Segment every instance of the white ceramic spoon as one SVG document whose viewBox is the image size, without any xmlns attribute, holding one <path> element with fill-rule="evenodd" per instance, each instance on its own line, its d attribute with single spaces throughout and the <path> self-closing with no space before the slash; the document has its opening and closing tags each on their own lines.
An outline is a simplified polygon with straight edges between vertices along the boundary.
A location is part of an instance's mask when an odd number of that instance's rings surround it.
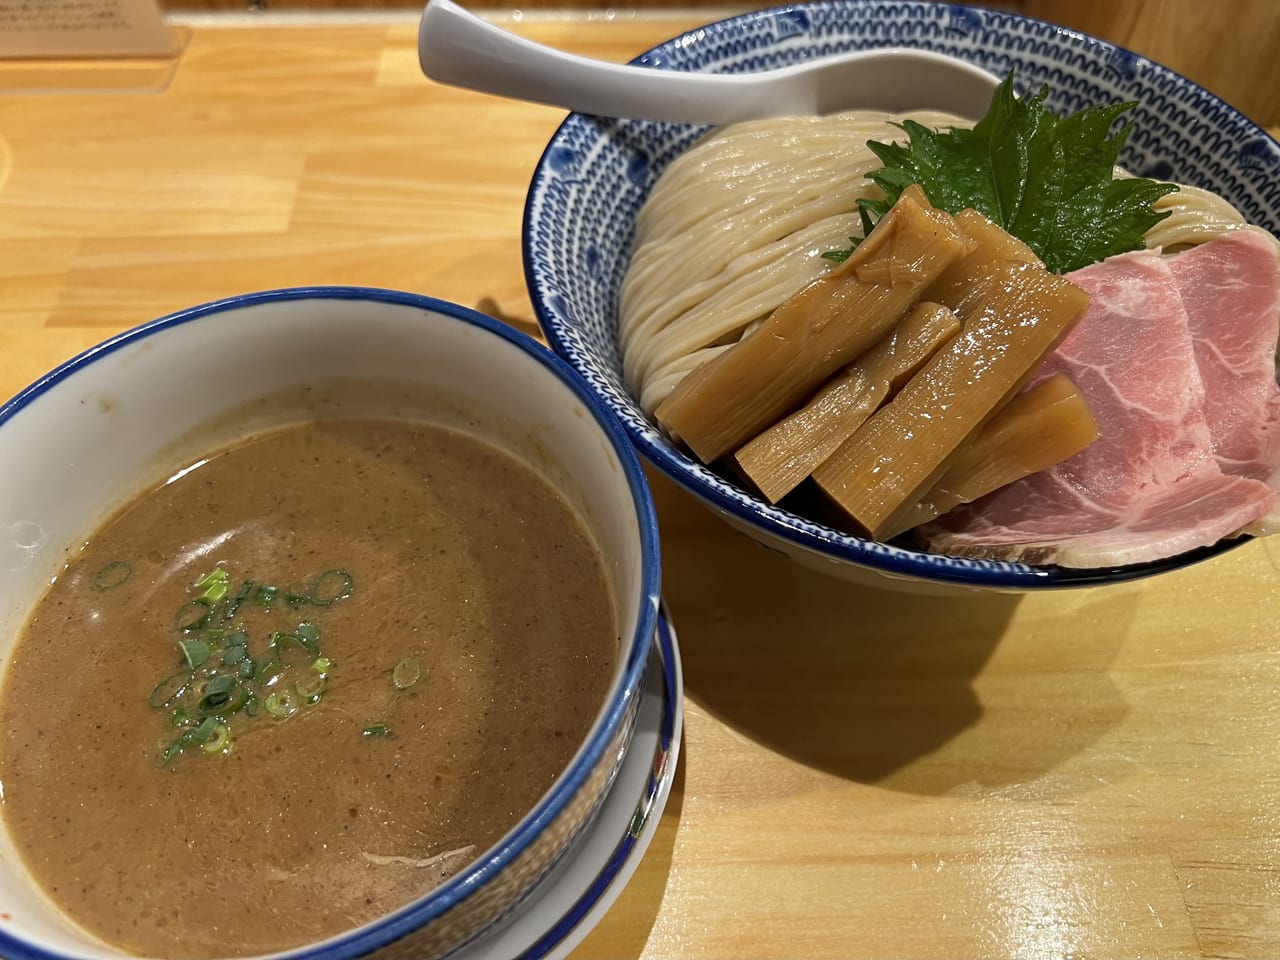
<svg viewBox="0 0 1280 960">
<path fill-rule="evenodd" d="M 941 54 L 906 48 L 884 48 L 831 56 L 765 72 L 730 75 L 705 74 L 608 63 L 557 51 L 499 29 L 449 0 L 430 0 L 421 19 L 418 54 L 424 75 L 440 83 L 600 116 L 718 125 L 770 116 L 823 114 L 856 107 L 892 111 L 931 108 L 975 119 L 985 114 L 998 79 L 982 69 Z"/>
</svg>

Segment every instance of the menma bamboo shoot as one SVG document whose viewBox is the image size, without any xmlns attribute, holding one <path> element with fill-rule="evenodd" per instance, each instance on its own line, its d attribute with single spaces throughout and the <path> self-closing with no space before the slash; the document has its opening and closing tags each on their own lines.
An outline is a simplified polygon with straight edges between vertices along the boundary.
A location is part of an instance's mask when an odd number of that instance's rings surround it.
<svg viewBox="0 0 1280 960">
<path fill-rule="evenodd" d="M 798 407 L 835 372 L 862 354 L 890 330 L 946 267 L 967 251 L 970 243 L 959 234 L 952 216 L 928 205 L 919 191 L 898 201 L 844 263 L 782 303 L 751 335 L 686 376 L 654 412 L 658 421 L 707 463 L 735 450 Z"/>
<path fill-rule="evenodd" d="M 812 474 L 820 489 L 872 538 L 881 539 L 887 531 L 900 529 L 903 519 L 940 477 L 950 457 L 1015 391 L 1035 365 L 1062 339 L 1087 308 L 1089 297 L 1082 289 L 1034 264 L 1006 264 L 995 271 L 994 282 L 964 320 L 964 329 L 942 349 L 883 407 Z"/>
<path fill-rule="evenodd" d="M 918 370 L 938 348 L 960 330 L 960 322 L 949 309 L 928 302 L 917 304 L 881 341 L 829 381 L 804 407 L 767 429 L 737 452 L 735 459 L 765 497 L 775 503 L 792 490 L 843 444 L 875 410 Z"/>
<path fill-rule="evenodd" d="M 999 269 L 1010 264 L 1041 264 L 1031 248 L 977 211 L 967 208 L 954 216 L 957 228 L 970 244 L 969 251 L 956 260 L 942 273 L 925 294 L 925 299 L 943 304 L 960 316 L 967 316 L 975 305 L 985 296 Z"/>
<path fill-rule="evenodd" d="M 900 523 L 901 529 L 885 530 L 886 539 L 932 520 L 965 503 L 969 503 L 1025 477 L 1064 462 L 1087 447 L 1099 437 L 1099 427 L 1083 395 L 1065 374 L 1059 373 L 1015 397 L 998 412 L 948 464 L 942 476 Z"/>
</svg>

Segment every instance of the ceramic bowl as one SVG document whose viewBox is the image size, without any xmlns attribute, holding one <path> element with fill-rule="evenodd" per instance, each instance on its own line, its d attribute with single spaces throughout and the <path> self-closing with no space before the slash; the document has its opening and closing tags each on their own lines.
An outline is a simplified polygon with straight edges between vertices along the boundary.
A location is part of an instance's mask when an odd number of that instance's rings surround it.
<svg viewBox="0 0 1280 960">
<path fill-rule="evenodd" d="M 606 560 L 620 619 L 619 665 L 589 734 L 555 784 L 501 841 L 436 890 L 369 925 L 278 956 L 311 960 L 365 957 L 442 958 L 514 909 L 588 823 L 607 793 L 628 744 L 657 622 L 659 566 L 655 518 L 641 467 L 623 430 L 577 374 L 537 342 L 471 310 L 428 298 L 379 290 L 319 287 L 259 293 L 196 307 L 121 334 L 61 366 L 0 407 L 0 605 L 0 659 L 6 660 L 31 608 L 72 548 L 118 507 L 155 481 L 196 435 L 205 452 L 262 427 L 326 413 L 325 384 L 332 384 L 347 413 L 414 414 L 405 404 L 429 403 L 424 411 L 501 444 L 550 479 L 587 520 Z M 23 869 L 7 836 L 0 831 L 0 954 L 9 960 L 119 957 L 123 955 L 79 933 L 45 901 Z M 312 388 L 305 406 L 274 399 L 302 387 Z"/>
<path fill-rule="evenodd" d="M 571 114 L 550 141 L 534 173 L 525 209 L 524 252 L 527 285 L 540 322 L 552 347 L 584 374 L 593 391 L 620 418 L 640 451 L 658 468 L 758 542 L 827 573 L 857 581 L 909 589 L 956 587 L 1021 590 L 1118 582 L 1181 567 L 1235 546 L 1235 540 L 1161 562 L 1114 569 L 1075 570 L 943 557 L 852 537 L 772 506 L 722 478 L 674 447 L 645 415 L 623 386 L 617 336 L 618 290 L 627 265 L 636 214 L 662 170 L 707 128 L 598 118 Z M 697 28 L 638 57 L 636 63 L 657 69 L 721 72 L 758 71 L 855 49 L 902 45 L 949 54 L 1003 76 L 1013 68 L 1023 89 L 1051 86 L 1049 106 L 1061 113 L 1102 103 L 1135 99 L 1134 128 L 1120 161 L 1135 173 L 1203 186 L 1225 195 L 1248 220 L 1273 232 L 1280 230 L 1280 146 L 1247 118 L 1179 74 L 1114 45 L 1012 13 L 939 3 L 832 0 L 753 12 Z"/>
</svg>

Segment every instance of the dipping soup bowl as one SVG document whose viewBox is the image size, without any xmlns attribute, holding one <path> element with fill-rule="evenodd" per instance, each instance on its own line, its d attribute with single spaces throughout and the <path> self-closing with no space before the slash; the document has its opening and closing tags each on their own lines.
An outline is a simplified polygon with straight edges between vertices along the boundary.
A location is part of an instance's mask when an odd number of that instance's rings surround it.
<svg viewBox="0 0 1280 960">
<path fill-rule="evenodd" d="M 277 955 L 297 960 L 342 960 L 359 956 L 441 958 L 471 940 L 514 909 L 590 821 L 608 791 L 628 745 L 655 626 L 659 592 L 659 559 L 653 506 L 639 463 L 620 426 L 575 372 L 534 340 L 472 310 L 422 296 L 362 288 L 306 288 L 257 293 L 195 307 L 126 332 L 67 362 L 0 406 L 0 656 L 7 661 L 33 606 L 74 549 L 116 510 L 185 462 L 264 428 L 302 419 L 358 415 L 422 416 L 464 429 L 506 449 L 546 478 L 581 515 L 600 549 L 614 597 L 620 640 L 616 669 L 588 734 L 553 785 L 501 840 L 437 889 L 365 926 Z M 0 830 L 0 954 L 10 960 L 103 960 L 127 956 L 83 933 L 52 906 L 28 875 L 7 834 Z"/>
</svg>

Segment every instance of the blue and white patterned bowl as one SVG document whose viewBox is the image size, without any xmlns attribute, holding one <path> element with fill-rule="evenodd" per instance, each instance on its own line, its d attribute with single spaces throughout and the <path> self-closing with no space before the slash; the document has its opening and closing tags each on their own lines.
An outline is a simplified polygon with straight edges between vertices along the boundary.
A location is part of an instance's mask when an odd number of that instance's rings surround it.
<svg viewBox="0 0 1280 960">
<path fill-rule="evenodd" d="M 618 663 L 598 713 L 576 753 L 545 794 L 499 841 L 443 884 L 378 919 L 325 940 L 273 955 L 278 960 L 441 960 L 516 910 L 588 825 L 607 796 L 631 742 L 658 622 L 660 564 L 653 504 L 639 460 L 626 435 L 581 377 L 537 342 L 499 322 L 458 305 L 409 293 L 353 287 L 317 287 L 259 292 L 198 306 L 127 331 L 70 360 L 0 406 L 0 549 L 0 660 L 7 661 L 35 602 L 67 559 L 67 551 L 168 468 L 270 427 L 324 416 L 421 415 L 481 436 L 532 466 L 578 509 L 604 554 L 618 619 Z M 124 960 L 129 955 L 76 929 L 33 884 L 5 830 L 0 831 L 0 955 L 10 960 Z M 354 383 L 362 389 L 349 397 L 342 386 Z M 234 946 L 233 920 L 224 933 Z"/>
<path fill-rule="evenodd" d="M 553 348 L 581 372 L 652 463 L 753 538 L 804 563 L 848 579 L 913 589 L 953 586 L 1021 590 L 1118 582 L 1177 568 L 1231 548 L 1237 540 L 1153 564 L 1085 571 L 942 557 L 850 537 L 770 505 L 731 484 L 675 448 L 646 417 L 623 385 L 617 333 L 618 290 L 627 265 L 637 212 L 663 169 L 707 128 L 573 115 L 556 132 L 534 173 L 524 214 L 524 255 L 527 284 L 540 323 Z M 1112 44 L 1026 17 L 941 3 L 876 0 L 830 0 L 748 13 L 694 30 L 641 55 L 635 62 L 652 68 L 726 73 L 759 71 L 849 50 L 890 46 L 916 47 L 956 56 L 1002 76 L 1013 68 L 1024 90 L 1050 85 L 1049 107 L 1061 112 L 1122 100 L 1136 100 L 1135 126 L 1120 161 L 1139 174 L 1202 186 L 1223 194 L 1252 222 L 1276 233 L 1280 228 L 1280 145 L 1237 111 L 1177 73 Z"/>
</svg>

